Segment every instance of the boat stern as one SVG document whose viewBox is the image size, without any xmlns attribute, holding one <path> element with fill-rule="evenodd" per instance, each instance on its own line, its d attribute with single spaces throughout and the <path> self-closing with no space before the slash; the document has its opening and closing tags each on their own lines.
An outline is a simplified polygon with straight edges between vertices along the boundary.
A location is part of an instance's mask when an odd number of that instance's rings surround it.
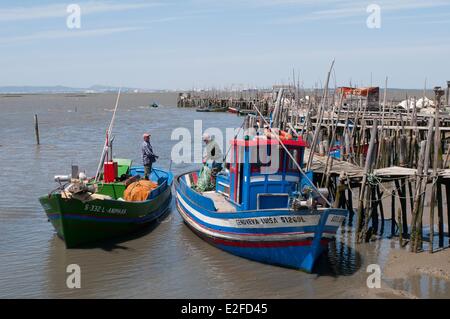
<svg viewBox="0 0 450 319">
<path fill-rule="evenodd" d="M 328 243 L 336 238 L 336 234 L 338 229 L 342 224 L 348 214 L 348 211 L 344 209 L 339 209 L 327 208 L 322 212 L 320 216 L 320 220 L 315 232 L 314 238 L 311 243 L 309 251 L 304 257 L 299 267 L 299 268 L 308 272 L 312 272 L 314 266 L 316 261 L 320 255 L 324 253 L 328 248 Z"/>
</svg>

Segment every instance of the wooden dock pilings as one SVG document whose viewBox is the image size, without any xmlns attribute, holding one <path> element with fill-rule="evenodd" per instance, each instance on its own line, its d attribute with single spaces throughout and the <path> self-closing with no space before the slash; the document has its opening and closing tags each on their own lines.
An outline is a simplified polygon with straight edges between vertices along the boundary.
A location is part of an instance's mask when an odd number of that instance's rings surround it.
<svg viewBox="0 0 450 319">
<path fill-rule="evenodd" d="M 448 169 L 450 149 L 450 117 L 446 105 L 442 103 L 443 90 L 435 88 L 435 112 L 428 114 L 396 108 L 388 105 L 386 113 L 374 111 L 366 111 L 364 106 L 359 103 L 342 111 L 339 105 L 329 107 L 327 116 L 323 117 L 320 113 L 312 116 L 306 114 L 303 118 L 307 123 L 290 127 L 296 130 L 298 134 L 308 141 L 311 132 L 322 131 L 322 138 L 317 144 L 327 141 L 331 147 L 322 157 L 315 151 L 312 168 L 317 174 L 332 175 L 347 179 L 354 196 L 358 193 L 357 218 L 357 242 L 362 242 L 372 240 L 383 234 L 386 216 L 383 205 L 390 205 L 391 237 L 398 236 L 401 247 L 409 243 L 410 251 L 417 252 L 423 250 L 423 242 L 428 241 L 428 251 L 435 252 L 435 230 L 437 225 L 438 248 L 444 248 L 444 238 L 449 236 L 445 231 L 445 217 L 447 221 L 447 230 L 450 216 L 450 169 Z M 349 202 L 350 195 L 345 199 L 338 180 L 336 186 L 330 185 L 331 189 L 336 189 L 335 197 L 342 203 Z M 332 149 L 341 151 L 339 155 L 332 155 Z M 445 189 L 446 207 L 444 203 L 443 185 Z M 424 228 L 427 223 L 429 226 L 427 235 Z M 297 120 L 288 119 L 292 122 Z"/>
<path fill-rule="evenodd" d="M 254 112 L 254 106 L 257 106 L 260 111 L 265 115 L 269 114 L 270 110 L 270 106 L 273 102 L 272 100 L 273 94 L 269 92 L 265 91 L 258 92 L 254 91 L 250 92 L 222 92 L 218 93 L 214 91 L 212 92 L 191 92 L 179 93 L 178 97 L 177 106 L 184 108 L 217 108 L 232 109 L 236 112 L 245 114 Z"/>
<path fill-rule="evenodd" d="M 406 162 L 403 166 L 393 166 L 374 168 L 370 169 L 371 159 L 375 158 L 382 159 L 388 163 L 395 163 L 400 160 L 394 139 L 389 139 L 393 145 L 392 152 L 372 156 L 366 155 L 367 169 L 361 167 L 352 163 L 335 159 L 332 168 L 328 168 L 330 179 L 330 194 L 335 189 L 335 185 L 339 185 L 341 179 L 345 179 L 349 191 L 347 195 L 341 191 L 334 191 L 340 203 L 338 207 L 349 208 L 350 212 L 349 219 L 353 217 L 353 206 L 352 199 L 358 198 L 357 213 L 357 239 L 359 243 L 371 240 L 383 235 L 385 222 L 388 217 L 385 213 L 384 207 L 390 204 L 391 212 L 390 217 L 391 225 L 389 234 L 391 238 L 397 237 L 401 246 L 409 244 L 411 251 L 416 252 L 423 250 L 424 232 L 424 225 L 428 223 L 433 227 L 437 226 L 437 247 L 430 240 L 434 234 L 429 227 L 428 245 L 429 251 L 435 251 L 436 247 L 443 248 L 448 235 L 445 231 L 450 219 L 450 168 L 439 168 L 434 176 L 431 166 L 431 160 L 434 151 L 432 145 L 433 135 L 434 130 L 431 128 L 427 133 L 427 139 L 423 140 L 417 145 L 409 149 L 416 154 L 413 158 L 410 154 L 409 159 L 417 158 L 417 161 Z M 327 171 L 326 162 L 327 156 L 320 156 L 316 154 L 311 168 L 317 174 L 323 174 Z M 437 209 L 437 221 L 431 211 L 436 204 Z M 434 118 L 430 122 L 431 127 L 434 122 Z M 372 151 L 377 151 L 377 147 L 373 147 Z M 447 218 L 447 226 L 443 222 Z M 397 140 L 402 140 L 400 135 Z M 371 140 L 376 142 L 376 137 Z M 427 201 L 431 202 L 429 207 Z M 377 127 L 372 125 L 372 129 Z M 441 187 L 445 187 L 444 192 Z"/>
</svg>

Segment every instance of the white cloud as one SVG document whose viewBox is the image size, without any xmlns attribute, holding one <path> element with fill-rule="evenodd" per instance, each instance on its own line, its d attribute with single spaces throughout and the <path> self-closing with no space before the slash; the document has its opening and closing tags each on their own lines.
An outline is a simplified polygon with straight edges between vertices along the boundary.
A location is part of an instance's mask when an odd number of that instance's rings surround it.
<svg viewBox="0 0 450 319">
<path fill-rule="evenodd" d="M 318 5 L 326 5 L 334 3 L 342 2 L 342 0 L 227 0 L 225 1 L 219 1 L 214 3 L 214 5 L 224 6 L 236 8 L 237 7 L 259 7 L 282 6 L 295 6 Z M 192 0 L 193 3 L 199 5 L 211 5 L 212 0 Z"/>
<path fill-rule="evenodd" d="M 66 8 L 67 10 L 67 4 L 52 4 L 50 5 L 46 5 L 26 7 L 13 7 L 0 9 L 0 22 L 28 20 L 65 17 L 67 16 Z M 77 2 L 81 8 L 82 14 L 94 14 L 99 13 L 119 11 L 134 10 L 165 5 L 164 3 L 156 2 L 150 1 L 152 2 L 132 2 L 128 3 L 105 1 L 98 1 L 96 2 L 91 1 L 87 2 Z"/>
<path fill-rule="evenodd" d="M 85 30 L 77 30 L 51 31 L 39 32 L 32 34 L 28 35 L 5 38 L 0 39 L 0 44 L 4 44 L 21 43 L 35 40 L 56 39 L 82 38 L 87 37 L 92 37 L 105 36 L 117 33 L 129 32 L 134 31 L 140 30 L 143 28 L 133 27 L 121 27 L 119 28 L 105 28 Z"/>
<path fill-rule="evenodd" d="M 428 1 L 416 0 L 381 0 L 365 1 L 345 0 L 337 2 L 328 0 L 323 2 L 318 2 L 320 9 L 313 10 L 307 13 L 295 16 L 292 16 L 271 21 L 276 24 L 294 24 L 309 21 L 334 20 L 363 16 L 367 16 L 366 7 L 371 4 L 375 3 L 380 6 L 382 14 L 392 12 L 407 12 L 414 10 L 438 8 L 450 6 L 450 2 L 446 0 L 432 0 Z M 277 0 L 265 0 L 275 2 Z M 418 13 L 420 17 L 420 10 Z"/>
</svg>

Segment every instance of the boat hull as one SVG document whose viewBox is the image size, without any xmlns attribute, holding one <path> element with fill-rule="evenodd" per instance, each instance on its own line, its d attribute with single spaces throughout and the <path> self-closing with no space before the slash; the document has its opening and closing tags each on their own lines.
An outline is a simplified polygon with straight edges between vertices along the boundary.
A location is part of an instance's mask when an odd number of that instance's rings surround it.
<svg viewBox="0 0 450 319">
<path fill-rule="evenodd" d="M 239 113 L 239 109 L 231 107 L 229 107 L 228 110 L 229 113 L 237 114 Z"/>
<path fill-rule="evenodd" d="M 228 108 L 226 107 L 210 107 L 206 108 L 199 108 L 195 110 L 198 112 L 227 112 L 228 110 Z"/>
<path fill-rule="evenodd" d="M 160 195 L 153 199 L 142 202 L 128 202 L 116 200 L 93 200 L 86 203 L 74 198 L 68 199 L 62 198 L 60 194 L 54 194 L 50 196 L 43 196 L 39 200 L 44 209 L 49 220 L 55 229 L 59 237 L 63 239 L 67 248 L 71 248 L 86 244 L 91 243 L 124 235 L 131 233 L 153 222 L 167 212 L 170 206 L 171 200 L 171 188 L 169 185 Z"/>
<path fill-rule="evenodd" d="M 235 255 L 259 262 L 303 270 L 307 272 L 311 272 L 318 257 L 326 251 L 330 240 L 334 240 L 336 232 L 347 214 L 347 210 L 337 209 L 327 209 L 319 211 L 306 210 L 300 211 L 292 211 L 287 209 L 250 211 L 242 212 L 219 213 L 208 210 L 200 205 L 201 201 L 187 189 L 186 185 L 182 185 L 175 180 L 177 208 L 185 223 L 199 236 L 212 245 Z"/>
<path fill-rule="evenodd" d="M 243 109 L 244 110 L 240 110 L 239 109 L 238 114 L 242 116 L 251 115 L 255 115 L 257 114 L 256 111 L 252 110 L 249 110 Z"/>
</svg>

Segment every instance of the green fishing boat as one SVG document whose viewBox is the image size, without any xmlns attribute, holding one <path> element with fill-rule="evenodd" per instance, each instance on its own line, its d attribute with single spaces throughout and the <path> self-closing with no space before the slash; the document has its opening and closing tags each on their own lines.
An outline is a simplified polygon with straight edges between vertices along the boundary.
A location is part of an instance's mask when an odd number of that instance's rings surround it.
<svg viewBox="0 0 450 319">
<path fill-rule="evenodd" d="M 171 188 L 174 175 L 169 171 L 154 168 L 146 181 L 143 166 L 132 166 L 132 161 L 128 159 L 112 159 L 112 143 L 114 139 L 111 134 L 120 94 L 119 92 L 112 120 L 107 131 L 105 143 L 95 177 L 87 178 L 85 173 L 79 171 L 78 166 L 72 166 L 72 174 L 55 176 L 58 187 L 49 194 L 38 198 L 47 216 L 59 236 L 65 241 L 66 247 L 70 248 L 131 233 L 153 222 L 165 214 L 169 209 L 171 202 Z"/>
<path fill-rule="evenodd" d="M 173 177 L 172 173 L 159 169 L 153 169 L 150 179 L 158 186 L 149 193 L 147 200 L 139 201 L 127 201 L 123 199 L 127 184 L 126 180 L 108 183 L 99 183 L 91 182 L 83 183 L 76 179 L 72 179 L 67 185 L 63 185 L 51 194 L 38 198 L 44 209 L 49 221 L 51 222 L 59 237 L 63 239 L 67 248 L 71 248 L 128 234 L 137 230 L 153 222 L 162 216 L 169 210 L 171 202 L 171 188 Z M 143 167 L 122 167 L 122 172 L 125 168 L 127 173 L 133 180 L 144 175 Z"/>
</svg>

